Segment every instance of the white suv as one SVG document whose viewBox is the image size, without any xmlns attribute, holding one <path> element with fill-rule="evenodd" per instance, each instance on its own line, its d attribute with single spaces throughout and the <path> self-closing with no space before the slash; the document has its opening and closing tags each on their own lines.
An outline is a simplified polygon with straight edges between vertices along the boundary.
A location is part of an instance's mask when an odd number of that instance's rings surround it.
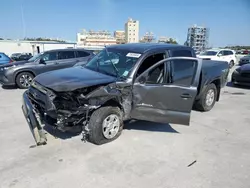
<svg viewBox="0 0 250 188">
<path fill-rule="evenodd" d="M 228 62 L 228 63 L 231 69 L 234 66 L 237 60 L 235 51 L 227 49 L 211 49 L 206 51 L 205 51 L 196 56 L 196 57 L 206 60 L 213 60 L 224 61 Z"/>
</svg>

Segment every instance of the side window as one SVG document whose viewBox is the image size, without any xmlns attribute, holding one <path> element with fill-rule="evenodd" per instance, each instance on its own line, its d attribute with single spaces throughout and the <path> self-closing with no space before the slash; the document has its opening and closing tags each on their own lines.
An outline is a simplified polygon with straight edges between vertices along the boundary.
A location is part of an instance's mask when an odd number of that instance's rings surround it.
<svg viewBox="0 0 250 188">
<path fill-rule="evenodd" d="M 225 51 L 223 50 L 221 50 L 218 54 L 218 55 L 223 56 L 225 55 Z"/>
<path fill-rule="evenodd" d="M 77 51 L 77 57 L 86 57 L 90 55 L 90 54 L 84 51 Z"/>
<path fill-rule="evenodd" d="M 193 57 L 192 54 L 193 53 L 189 50 L 175 50 L 173 51 L 172 52 L 172 57 Z"/>
<path fill-rule="evenodd" d="M 146 84 L 162 84 L 164 80 L 165 75 L 164 66 L 165 64 L 163 63 L 161 64 L 150 71 L 149 72 L 146 79 Z"/>
<path fill-rule="evenodd" d="M 156 63 L 166 58 L 166 54 L 164 53 L 158 53 L 160 54 L 155 54 L 148 57 L 144 60 L 137 71 L 136 76 L 137 77 L 142 73 L 152 66 Z"/>
<path fill-rule="evenodd" d="M 44 61 L 47 62 L 45 61 L 50 61 L 57 60 L 57 52 L 47 52 L 49 53 L 45 53 L 42 58 L 43 58 Z"/>
<path fill-rule="evenodd" d="M 225 55 L 233 55 L 233 52 L 228 50 L 229 51 L 225 51 Z"/>
<path fill-rule="evenodd" d="M 58 59 L 62 60 L 60 59 L 66 59 L 75 58 L 75 54 L 74 51 L 62 51 L 58 52 Z"/>
<path fill-rule="evenodd" d="M 196 72 L 197 66 L 198 65 L 197 61 L 191 60 L 185 60 L 177 59 L 179 60 L 175 60 L 171 61 L 172 72 L 171 76 L 172 84 L 177 85 L 184 86 L 188 87 L 192 85 L 194 77 Z"/>
</svg>

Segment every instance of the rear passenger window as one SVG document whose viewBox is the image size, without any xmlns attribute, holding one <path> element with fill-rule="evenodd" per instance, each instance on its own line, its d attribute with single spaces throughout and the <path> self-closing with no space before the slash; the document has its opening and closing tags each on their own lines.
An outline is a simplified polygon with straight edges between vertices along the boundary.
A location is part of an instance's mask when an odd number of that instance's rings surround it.
<svg viewBox="0 0 250 188">
<path fill-rule="evenodd" d="M 90 54 L 84 51 L 77 51 L 77 53 L 78 55 L 76 56 L 81 57 L 86 57 L 90 55 Z"/>
<path fill-rule="evenodd" d="M 196 71 L 197 66 L 197 62 L 192 60 L 185 60 L 177 59 L 179 60 L 175 60 L 171 61 L 172 73 L 172 83 L 175 85 L 185 86 L 188 87 L 192 85 L 193 81 Z"/>
<path fill-rule="evenodd" d="M 176 50 L 172 51 L 172 57 L 193 57 L 191 51 L 189 50 Z"/>
<path fill-rule="evenodd" d="M 164 59 L 165 57 L 165 53 L 158 53 L 160 54 L 155 54 L 148 57 L 144 60 L 137 71 L 136 76 L 137 77 L 149 68 L 158 62 Z"/>
<path fill-rule="evenodd" d="M 66 59 L 75 58 L 75 54 L 74 51 L 60 51 L 62 52 L 58 52 L 58 59 Z"/>
</svg>

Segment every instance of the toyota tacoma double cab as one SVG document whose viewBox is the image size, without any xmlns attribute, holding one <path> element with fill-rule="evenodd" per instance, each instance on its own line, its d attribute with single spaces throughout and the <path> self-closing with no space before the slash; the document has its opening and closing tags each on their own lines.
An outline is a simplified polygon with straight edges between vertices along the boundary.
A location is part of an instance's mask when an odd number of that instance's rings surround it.
<svg viewBox="0 0 250 188">
<path fill-rule="evenodd" d="M 219 101 L 221 88 L 226 85 L 229 69 L 228 62 L 203 60 L 196 58 L 194 50 L 186 46 L 170 44 L 143 44 L 135 43 L 131 44 L 114 45 L 106 47 L 86 63 L 78 63 L 78 65 L 73 67 L 49 72 L 41 74 L 35 77 L 29 88 L 23 94 L 23 102 L 22 106 L 23 112 L 37 145 L 42 145 L 47 143 L 46 135 L 44 129 L 45 125 L 51 126 L 61 131 L 73 131 L 83 135 L 83 139 L 95 144 L 99 145 L 110 142 L 118 138 L 122 133 L 124 121 L 133 119 L 138 120 L 143 120 L 160 123 L 170 123 L 186 125 L 190 125 L 190 120 L 191 110 L 195 107 L 201 111 L 208 111 L 212 109 L 216 101 Z"/>
</svg>

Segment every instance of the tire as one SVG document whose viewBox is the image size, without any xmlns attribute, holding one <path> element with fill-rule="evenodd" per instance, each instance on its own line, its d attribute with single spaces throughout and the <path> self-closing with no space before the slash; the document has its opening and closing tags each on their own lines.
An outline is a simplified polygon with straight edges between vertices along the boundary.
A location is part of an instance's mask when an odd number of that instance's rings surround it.
<svg viewBox="0 0 250 188">
<path fill-rule="evenodd" d="M 210 111 L 213 107 L 214 106 L 216 101 L 217 95 L 218 92 L 216 87 L 215 84 L 211 83 L 213 84 L 209 84 L 199 100 L 195 102 L 195 108 L 200 111 L 207 112 L 205 111 Z M 209 93 L 211 97 L 212 95 L 211 91 L 212 92 L 213 92 L 214 97 L 209 101 L 206 100 Z"/>
<path fill-rule="evenodd" d="M 115 107 L 105 106 L 98 109 L 92 113 L 88 126 L 89 132 L 89 142 L 94 143 L 92 144 L 100 145 L 111 142 L 112 141 L 116 139 L 121 135 L 123 128 L 123 123 L 121 110 L 117 107 Z M 105 135 L 104 130 L 107 130 L 107 128 L 105 129 L 103 125 L 105 120 L 106 123 L 107 121 L 111 119 L 108 117 L 116 117 L 117 125 L 113 127 L 119 126 L 115 129 L 117 132 L 115 135 L 111 135 L 114 137 L 107 138 Z M 105 131 L 110 133 L 112 131 Z"/>
<path fill-rule="evenodd" d="M 17 86 L 21 89 L 27 89 L 30 85 L 31 81 L 33 80 L 34 76 L 32 73 L 28 72 L 22 72 L 18 74 L 15 81 L 16 81 Z"/>
<path fill-rule="evenodd" d="M 231 69 L 234 65 L 234 61 L 232 59 L 229 64 L 229 68 Z"/>
</svg>

